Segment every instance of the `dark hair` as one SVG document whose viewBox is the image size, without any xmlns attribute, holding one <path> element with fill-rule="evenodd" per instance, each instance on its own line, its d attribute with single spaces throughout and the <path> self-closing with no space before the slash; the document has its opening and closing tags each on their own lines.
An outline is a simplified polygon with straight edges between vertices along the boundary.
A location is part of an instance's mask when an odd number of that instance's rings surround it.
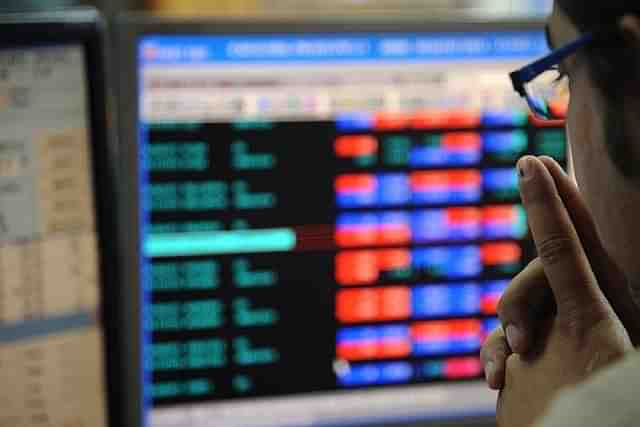
<svg viewBox="0 0 640 427">
<path fill-rule="evenodd" d="M 580 56 L 586 60 L 594 84 L 600 91 L 607 103 L 607 110 L 605 120 L 608 148 L 612 159 L 624 176 L 633 177 L 640 173 L 635 170 L 635 157 L 629 145 L 631 142 L 623 119 L 628 115 L 628 99 L 640 98 L 640 52 L 634 44 L 630 44 L 617 25 L 619 19 L 628 14 L 640 15 L 640 4 L 635 0 L 607 0 L 606 2 L 578 0 L 556 0 L 557 4 L 583 33 L 596 32 L 596 40 L 583 50 Z"/>
<path fill-rule="evenodd" d="M 608 0 L 605 5 L 601 2 L 586 2 L 583 0 L 556 0 L 556 4 L 565 12 L 582 31 L 590 31 L 601 25 L 607 21 L 612 22 L 626 14 L 639 13 L 640 7 L 636 0 Z"/>
<path fill-rule="evenodd" d="M 624 36 L 616 26 L 618 19 L 627 14 L 633 14 L 640 15 L 640 6 L 636 0 L 608 0 L 604 3 L 611 4 L 607 6 L 601 5 L 604 2 L 577 0 L 556 0 L 559 6 L 582 32 L 597 32 L 597 37 L 595 42 L 585 49 L 594 79 L 599 88 L 603 90 L 605 96 L 615 96 L 620 90 L 628 94 L 630 90 L 637 91 L 634 86 L 639 86 L 636 82 L 640 76 L 637 71 L 640 70 L 640 53 L 626 41 Z M 622 83 L 630 83 L 630 86 Z"/>
</svg>

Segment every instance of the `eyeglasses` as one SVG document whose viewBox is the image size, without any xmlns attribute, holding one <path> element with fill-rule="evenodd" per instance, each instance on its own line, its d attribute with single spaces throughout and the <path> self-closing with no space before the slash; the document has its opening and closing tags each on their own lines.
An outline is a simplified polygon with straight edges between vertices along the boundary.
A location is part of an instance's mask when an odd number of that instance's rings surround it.
<svg viewBox="0 0 640 427">
<path fill-rule="evenodd" d="M 560 71 L 559 64 L 582 47 L 593 41 L 594 35 L 590 33 L 563 47 L 554 51 L 547 56 L 532 63 L 510 74 L 514 89 L 526 100 L 530 108 L 536 117 L 543 120 L 561 120 L 565 118 L 568 110 L 570 95 L 568 80 Z"/>
</svg>

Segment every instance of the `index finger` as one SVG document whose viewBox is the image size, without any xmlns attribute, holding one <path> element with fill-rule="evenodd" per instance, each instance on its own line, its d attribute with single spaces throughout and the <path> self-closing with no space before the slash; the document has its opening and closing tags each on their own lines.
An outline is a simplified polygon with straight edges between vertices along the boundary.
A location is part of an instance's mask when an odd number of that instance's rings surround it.
<svg viewBox="0 0 640 427">
<path fill-rule="evenodd" d="M 520 177 L 520 190 L 535 244 L 546 275 L 555 298 L 559 316 L 569 316 L 573 319 L 577 314 L 592 313 L 605 313 L 608 307 L 596 279 L 570 216 L 559 194 L 553 178 L 542 162 L 535 157 L 527 156 L 517 164 Z M 592 325 L 579 325 L 586 328 Z M 584 315 L 579 317 L 584 321 Z"/>
</svg>

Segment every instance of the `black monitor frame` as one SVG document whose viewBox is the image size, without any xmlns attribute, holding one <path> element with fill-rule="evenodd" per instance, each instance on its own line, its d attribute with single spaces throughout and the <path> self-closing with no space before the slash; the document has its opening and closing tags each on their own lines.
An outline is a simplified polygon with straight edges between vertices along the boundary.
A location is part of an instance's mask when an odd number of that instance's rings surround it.
<svg viewBox="0 0 640 427">
<path fill-rule="evenodd" d="M 99 249 L 99 269 L 101 288 L 101 319 L 104 329 L 106 395 L 109 425 L 115 427 L 140 427 L 137 419 L 139 394 L 136 389 L 130 369 L 136 369 L 128 363 L 131 356 L 127 351 L 121 332 L 128 323 L 120 303 L 126 297 L 121 286 L 121 276 L 118 234 L 119 216 L 117 208 L 116 165 L 117 154 L 112 132 L 115 124 L 114 118 L 109 110 L 110 98 L 108 90 L 106 67 L 107 50 L 105 22 L 95 10 L 88 8 L 38 13 L 13 13 L 0 15 L 0 49 L 71 44 L 83 45 L 85 55 L 88 82 L 90 135 L 91 139 L 93 186 Z"/>
<path fill-rule="evenodd" d="M 463 15 L 440 18 L 436 17 L 401 15 L 359 17 L 351 15 L 312 16 L 218 17 L 185 17 L 155 16 L 144 14 L 127 14 L 119 17 L 116 25 L 118 60 L 118 84 L 119 100 L 122 177 L 126 182 L 123 195 L 123 205 L 128 219 L 126 223 L 128 239 L 123 248 L 126 277 L 123 286 L 131 291 L 127 298 L 130 316 L 141 317 L 140 308 L 141 300 L 140 283 L 141 247 L 140 234 L 138 189 L 140 176 L 139 161 L 141 155 L 138 143 L 139 105 L 138 42 L 141 37 L 152 35 L 257 35 L 280 34 L 324 34 L 337 33 L 346 34 L 369 33 L 419 33 L 462 32 L 473 33 L 511 31 L 543 30 L 545 22 L 538 20 L 471 20 Z M 426 423 L 430 426 L 491 426 L 496 424 L 493 417 L 480 416 L 453 420 L 443 420 Z M 126 330 L 127 337 L 135 343 L 141 341 L 141 330 Z M 135 351 L 142 350 L 139 345 Z"/>
</svg>

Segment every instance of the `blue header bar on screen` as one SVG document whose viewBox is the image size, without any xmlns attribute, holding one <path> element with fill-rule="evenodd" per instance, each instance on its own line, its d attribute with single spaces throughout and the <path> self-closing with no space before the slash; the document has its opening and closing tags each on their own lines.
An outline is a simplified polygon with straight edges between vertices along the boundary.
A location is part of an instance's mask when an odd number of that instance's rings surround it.
<svg viewBox="0 0 640 427">
<path fill-rule="evenodd" d="M 524 31 L 520 32 L 393 34 L 329 34 L 214 36 L 149 36 L 142 39 L 139 46 L 141 65 L 187 65 L 265 63 L 269 64 L 371 62 L 428 62 L 486 60 L 531 58 L 545 55 L 549 51 L 542 31 Z"/>
</svg>

